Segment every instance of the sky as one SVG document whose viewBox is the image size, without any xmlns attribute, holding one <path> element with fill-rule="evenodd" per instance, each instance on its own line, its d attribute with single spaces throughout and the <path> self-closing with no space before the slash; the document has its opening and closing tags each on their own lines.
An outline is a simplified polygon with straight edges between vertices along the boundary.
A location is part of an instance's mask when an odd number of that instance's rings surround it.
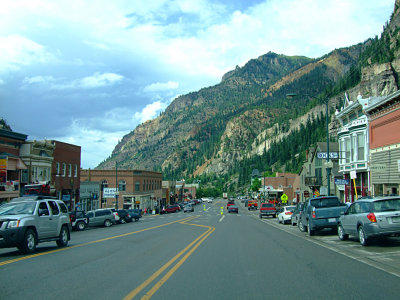
<svg viewBox="0 0 400 300">
<path fill-rule="evenodd" d="M 350 46 L 380 34 L 393 11 L 395 0 L 165 0 L 0 0 L 0 115 L 11 127 L 13 131 L 28 135 L 28 140 L 52 139 L 81 146 L 81 168 L 93 168 L 109 156 L 118 142 L 141 123 L 156 118 L 176 97 L 219 83 L 224 73 L 270 51 L 280 54 L 306 56 L 312 58 L 318 58 L 337 48 Z"/>
</svg>

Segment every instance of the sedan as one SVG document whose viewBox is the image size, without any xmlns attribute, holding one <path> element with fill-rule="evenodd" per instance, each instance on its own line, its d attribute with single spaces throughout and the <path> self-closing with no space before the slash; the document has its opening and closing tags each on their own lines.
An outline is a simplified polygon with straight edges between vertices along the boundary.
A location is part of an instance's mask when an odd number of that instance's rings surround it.
<svg viewBox="0 0 400 300">
<path fill-rule="evenodd" d="M 184 213 L 187 212 L 194 212 L 194 209 L 192 205 L 189 204 L 185 206 L 184 209 Z"/>
<path fill-rule="evenodd" d="M 228 208 L 228 213 L 235 212 L 233 213 L 238 213 L 238 206 L 234 205 L 230 205 Z"/>
<path fill-rule="evenodd" d="M 278 223 L 282 223 L 283 224 L 291 222 L 291 217 L 293 212 L 296 207 L 297 206 L 283 206 L 279 211 L 277 216 L 278 220 Z"/>
<path fill-rule="evenodd" d="M 348 208 L 341 216 L 338 221 L 338 236 L 340 240 L 346 240 L 350 235 L 358 237 L 359 241 L 362 246 L 367 246 L 373 237 L 400 236 L 400 197 L 396 196 L 387 196 L 385 197 L 377 197 L 370 199 L 361 199 L 351 204 Z"/>
</svg>

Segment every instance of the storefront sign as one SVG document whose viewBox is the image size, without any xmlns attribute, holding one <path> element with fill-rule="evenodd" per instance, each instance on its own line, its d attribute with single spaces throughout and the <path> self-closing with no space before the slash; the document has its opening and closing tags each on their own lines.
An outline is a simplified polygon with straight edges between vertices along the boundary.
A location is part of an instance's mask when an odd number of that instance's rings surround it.
<svg viewBox="0 0 400 300">
<path fill-rule="evenodd" d="M 103 198 L 115 198 L 116 192 L 116 188 L 104 188 L 103 193 Z"/>
<path fill-rule="evenodd" d="M 335 179 L 335 184 L 338 185 L 348 185 L 350 182 L 350 180 L 348 179 Z"/>
<path fill-rule="evenodd" d="M 387 166 L 386 164 L 371 164 L 370 168 L 371 172 L 379 173 L 386 172 Z"/>
<path fill-rule="evenodd" d="M 0 156 L 0 183 L 5 184 L 7 181 L 7 167 L 8 157 L 6 156 Z"/>
</svg>

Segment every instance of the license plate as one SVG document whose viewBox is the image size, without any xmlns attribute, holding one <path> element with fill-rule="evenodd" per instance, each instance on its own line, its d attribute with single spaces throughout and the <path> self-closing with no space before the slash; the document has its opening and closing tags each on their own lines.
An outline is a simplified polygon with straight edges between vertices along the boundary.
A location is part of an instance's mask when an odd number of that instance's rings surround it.
<svg viewBox="0 0 400 300">
<path fill-rule="evenodd" d="M 398 217 L 392 217 L 392 222 L 395 223 L 400 223 L 400 216 Z"/>
<path fill-rule="evenodd" d="M 328 221 L 331 222 L 336 222 L 336 218 L 329 218 Z"/>
</svg>

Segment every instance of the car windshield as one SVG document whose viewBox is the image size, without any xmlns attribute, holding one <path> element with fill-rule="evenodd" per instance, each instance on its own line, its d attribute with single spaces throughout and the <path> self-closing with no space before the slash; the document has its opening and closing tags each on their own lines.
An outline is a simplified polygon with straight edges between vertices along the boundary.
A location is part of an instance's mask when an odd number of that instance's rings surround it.
<svg viewBox="0 0 400 300">
<path fill-rule="evenodd" d="M 10 215 L 29 214 L 33 214 L 35 209 L 36 203 L 37 202 L 20 202 L 18 203 L 8 203 L 1 206 L 0 207 L 0 215 Z"/>
<path fill-rule="evenodd" d="M 287 207 L 286 210 L 290 212 L 293 212 L 295 209 L 295 207 Z"/>
<path fill-rule="evenodd" d="M 311 200 L 311 206 L 313 206 L 317 208 L 320 207 L 333 207 L 338 206 L 339 202 L 337 198 L 336 197 L 333 197 L 329 198 L 323 198 Z"/>
<path fill-rule="evenodd" d="M 373 202 L 372 209 L 373 212 L 377 212 L 394 211 L 400 211 L 400 198 L 398 199 L 390 199 Z"/>
<path fill-rule="evenodd" d="M 263 209 L 264 208 L 272 207 L 275 205 L 267 203 L 266 204 L 262 204 Z"/>
</svg>

